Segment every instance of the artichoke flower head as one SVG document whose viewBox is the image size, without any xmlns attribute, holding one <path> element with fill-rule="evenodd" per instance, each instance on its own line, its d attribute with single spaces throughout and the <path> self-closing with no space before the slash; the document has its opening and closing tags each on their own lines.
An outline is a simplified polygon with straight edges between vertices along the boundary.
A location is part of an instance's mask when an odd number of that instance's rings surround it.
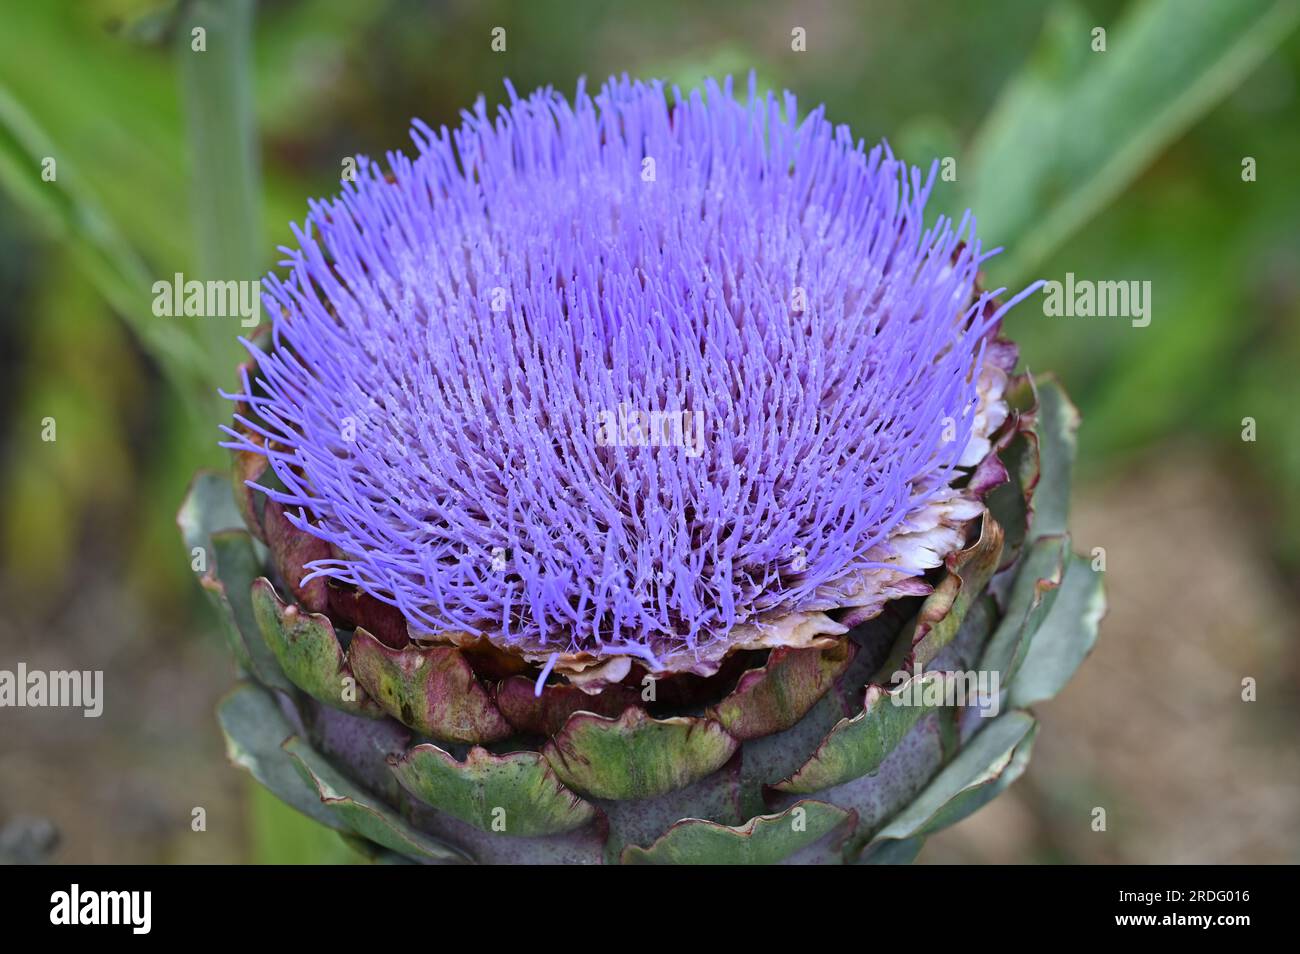
<svg viewBox="0 0 1300 954">
<path fill-rule="evenodd" d="M 765 855 L 775 814 L 744 820 L 820 783 L 847 784 L 824 764 L 836 721 L 881 711 L 887 663 L 910 662 L 917 678 L 957 635 L 980 593 L 1000 569 L 1010 591 L 1030 521 L 1041 418 L 1037 392 L 999 331 L 1006 311 L 1037 286 L 1004 301 L 978 284 L 983 252 L 972 219 L 924 221 L 933 179 L 812 111 L 801 118 L 793 95 L 736 94 L 730 81 L 686 92 L 622 78 L 567 99 L 546 88 L 490 112 L 481 100 L 457 130 L 414 124 L 415 155 L 364 161 L 336 199 L 315 203 L 266 291 L 271 333 L 250 342 L 226 445 L 235 452 L 235 498 L 266 574 L 233 585 L 247 592 L 253 634 L 234 628 L 235 655 L 268 695 L 257 710 L 300 734 L 294 765 L 323 799 L 335 772 L 386 798 L 392 832 L 369 840 L 410 857 L 426 839 L 455 856 L 527 860 L 516 839 L 563 835 L 555 860 L 590 860 L 574 845 L 588 838 L 604 860 L 677 859 L 698 836 L 745 847 L 747 860 L 784 860 L 815 843 L 856 856 L 891 815 L 868 819 L 865 804 L 816 802 L 815 840 Z M 917 795 L 948 760 L 935 711 L 906 712 L 925 749 L 890 811 Z M 674 835 L 625 814 L 653 803 L 660 819 L 686 818 L 723 830 Z M 682 796 L 728 778 L 735 812 Z M 366 727 L 371 741 L 354 752 L 339 742 L 338 719 Z M 966 658 L 973 660 L 1006 601 L 991 606 Z M 1001 522 L 988 509 L 998 492 L 1012 502 Z M 505 829 L 479 812 L 497 798 Z M 999 758 L 1032 736 L 1028 720 Z M 890 757 L 857 751 L 855 769 Z M 741 751 L 752 740 L 771 743 L 752 759 Z"/>
</svg>

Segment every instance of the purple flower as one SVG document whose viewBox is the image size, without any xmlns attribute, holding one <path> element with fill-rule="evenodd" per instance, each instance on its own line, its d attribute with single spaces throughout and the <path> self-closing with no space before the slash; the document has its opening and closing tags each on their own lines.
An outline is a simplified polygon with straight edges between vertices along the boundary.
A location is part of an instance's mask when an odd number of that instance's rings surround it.
<svg viewBox="0 0 1300 954">
<path fill-rule="evenodd" d="M 852 606 L 863 619 L 896 595 L 926 591 L 918 577 L 962 544 L 964 524 L 983 509 L 965 482 L 1006 413 L 1000 394 L 1009 365 L 989 349 L 1005 309 L 975 287 L 982 254 L 970 217 L 926 227 L 922 216 L 933 179 L 896 160 L 886 145 L 867 150 L 816 110 L 799 120 L 793 95 L 735 98 L 730 81 L 686 93 L 622 79 L 589 96 L 580 84 L 572 103 L 547 88 L 489 115 L 481 100 L 457 131 L 414 124 L 415 158 L 390 153 L 388 174 L 365 160 L 339 199 L 315 203 L 286 260 L 287 278 L 266 280 L 273 331 L 268 353 L 252 347 L 261 381 L 235 396 L 252 410 L 226 445 L 267 455 L 279 484 L 263 487 L 299 528 L 332 544 L 333 556 L 308 566 L 398 607 L 416 632 L 470 631 L 540 662 L 562 654 L 571 672 L 637 657 L 650 667 L 711 673 L 730 648 L 803 643 L 845 629 L 823 611 Z"/>
</svg>

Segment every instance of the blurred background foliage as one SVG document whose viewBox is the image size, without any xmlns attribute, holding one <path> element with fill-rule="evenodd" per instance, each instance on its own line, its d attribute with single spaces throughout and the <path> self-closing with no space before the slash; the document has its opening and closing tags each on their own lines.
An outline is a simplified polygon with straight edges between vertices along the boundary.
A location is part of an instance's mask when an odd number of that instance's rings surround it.
<svg viewBox="0 0 1300 954">
<path fill-rule="evenodd" d="M 174 530 L 173 514 L 194 468 L 225 465 L 215 426 L 227 412 L 214 389 L 232 383 L 239 329 L 231 321 L 154 317 L 149 285 L 183 271 L 187 277 L 252 278 L 270 268 L 310 198 L 336 192 L 344 157 L 407 148 L 410 118 L 449 124 L 479 95 L 500 103 L 506 76 L 522 91 L 546 84 L 571 93 L 579 74 L 594 83 L 615 71 L 689 84 L 706 75 L 755 73 L 761 86 L 797 90 L 803 109 L 825 102 L 830 118 L 926 167 L 938 156 L 956 158 L 957 181 L 937 184 L 935 206 L 951 213 L 974 208 L 986 244 L 1009 249 L 988 265 L 994 287 L 1062 277 L 1152 281 L 1153 323 L 1139 330 L 1123 320 L 1046 318 L 1031 298 L 1009 320 L 1030 369 L 1056 371 L 1083 410 L 1081 495 L 1102 494 L 1157 459 L 1190 459 L 1229 480 L 1220 486 L 1248 501 L 1240 549 L 1284 602 L 1293 600 L 1300 561 L 1300 188 L 1300 43 L 1296 0 L 1119 0 L 752 3 L 474 2 L 467 0 L 43 0 L 0 0 L 0 482 L 0 595 L 11 608 L 0 656 L 80 651 L 109 667 L 109 686 L 140 698 L 140 720 L 169 720 L 198 785 L 192 804 L 226 803 L 239 833 L 217 849 L 177 849 L 174 835 L 147 839 L 139 860 L 342 857 L 261 797 L 248 807 L 221 761 L 209 707 L 229 675 Z M 140 824 L 189 828 L 172 754 L 144 731 L 101 770 L 138 773 L 138 785 L 107 784 L 106 819 L 61 822 L 70 858 L 102 860 L 128 852 L 113 835 L 147 788 L 155 808 Z M 0 817 L 43 809 L 30 792 L 69 778 L 6 733 L 0 768 L 22 766 L 36 780 L 0 788 Z M 55 764 L 77 743 L 42 722 Z M 190 52 L 192 26 L 208 29 L 207 53 Z M 491 29 L 507 28 L 507 51 L 490 52 Z M 807 30 L 807 53 L 790 51 L 794 26 Z M 1257 419 L 1259 440 L 1241 441 L 1242 418 Z M 40 440 L 45 417 L 57 421 L 57 442 Z M 1257 181 L 1242 181 L 1243 157 L 1256 159 Z M 56 158 L 57 180 L 41 180 L 43 158 Z M 1093 51 L 1093 27 L 1106 28 L 1106 52 Z"/>
</svg>

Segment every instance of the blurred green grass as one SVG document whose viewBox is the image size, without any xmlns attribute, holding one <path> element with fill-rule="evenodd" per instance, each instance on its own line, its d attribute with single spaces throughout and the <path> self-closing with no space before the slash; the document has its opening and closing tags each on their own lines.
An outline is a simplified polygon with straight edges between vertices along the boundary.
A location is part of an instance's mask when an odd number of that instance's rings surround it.
<svg viewBox="0 0 1300 954">
<path fill-rule="evenodd" d="M 819 102 L 868 141 L 886 136 L 901 155 L 926 166 L 937 154 L 958 158 L 958 181 L 937 186 L 936 205 L 954 212 L 971 204 L 989 241 L 1009 249 L 988 271 L 996 285 L 1065 276 L 1153 281 L 1155 318 L 1144 330 L 1120 321 L 1045 319 L 1030 299 L 1009 321 L 1030 368 L 1057 372 L 1083 409 L 1083 479 L 1096 480 L 1163 446 L 1192 442 L 1236 473 L 1259 499 L 1259 538 L 1280 575 L 1300 569 L 1300 433 L 1295 369 L 1300 362 L 1300 114 L 1297 4 L 1288 0 L 1051 3 L 835 3 L 804 11 L 797 4 L 558 3 L 272 0 L 257 5 L 251 47 L 228 59 L 186 57 L 188 25 L 239 9 L 212 0 L 7 3 L 0 50 L 0 343 L 4 343 L 0 536 L 7 586 L 23 593 L 33 620 L 90 583 L 131 588 L 155 613 L 142 624 L 184 640 L 212 628 L 175 539 L 171 517 L 194 467 L 221 464 L 214 387 L 233 382 L 233 327 L 171 324 L 150 314 L 148 283 L 177 271 L 239 278 L 271 267 L 310 197 L 335 192 L 343 157 L 405 147 L 410 118 L 448 124 L 481 93 L 500 102 L 507 75 L 520 90 L 625 72 L 689 83 L 710 73 L 755 71 L 761 84 L 796 90 L 805 109 Z M 114 540 L 117 566 L 86 566 L 87 539 Z M 259 837 L 261 858 L 305 858 L 296 839 L 279 855 Z M 39 181 L 39 159 L 58 158 L 58 183 Z M 790 52 L 790 28 L 807 28 L 809 52 Z M 507 53 L 488 51 L 491 28 L 507 27 Z M 1242 444 L 1241 418 L 1258 419 L 1260 441 Z M 1108 28 L 1107 53 L 1089 49 L 1091 27 Z M 57 418 L 59 442 L 40 442 L 40 420 Z M 1258 181 L 1241 181 L 1242 156 L 1258 159 Z M 261 805 L 251 827 L 273 830 Z"/>
</svg>

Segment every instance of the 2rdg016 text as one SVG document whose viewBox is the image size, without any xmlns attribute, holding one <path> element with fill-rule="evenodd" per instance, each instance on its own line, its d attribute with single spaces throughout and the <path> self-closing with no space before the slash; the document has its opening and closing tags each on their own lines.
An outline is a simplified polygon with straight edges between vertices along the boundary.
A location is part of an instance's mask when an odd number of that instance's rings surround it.
<svg viewBox="0 0 1300 954">
<path fill-rule="evenodd" d="M 1119 900 L 1123 902 L 1137 902 L 1149 905 L 1161 902 L 1173 903 L 1182 902 L 1198 903 L 1236 901 L 1249 901 L 1250 895 L 1249 890 L 1188 890 L 1170 889 L 1162 892 L 1119 891 Z"/>
</svg>

